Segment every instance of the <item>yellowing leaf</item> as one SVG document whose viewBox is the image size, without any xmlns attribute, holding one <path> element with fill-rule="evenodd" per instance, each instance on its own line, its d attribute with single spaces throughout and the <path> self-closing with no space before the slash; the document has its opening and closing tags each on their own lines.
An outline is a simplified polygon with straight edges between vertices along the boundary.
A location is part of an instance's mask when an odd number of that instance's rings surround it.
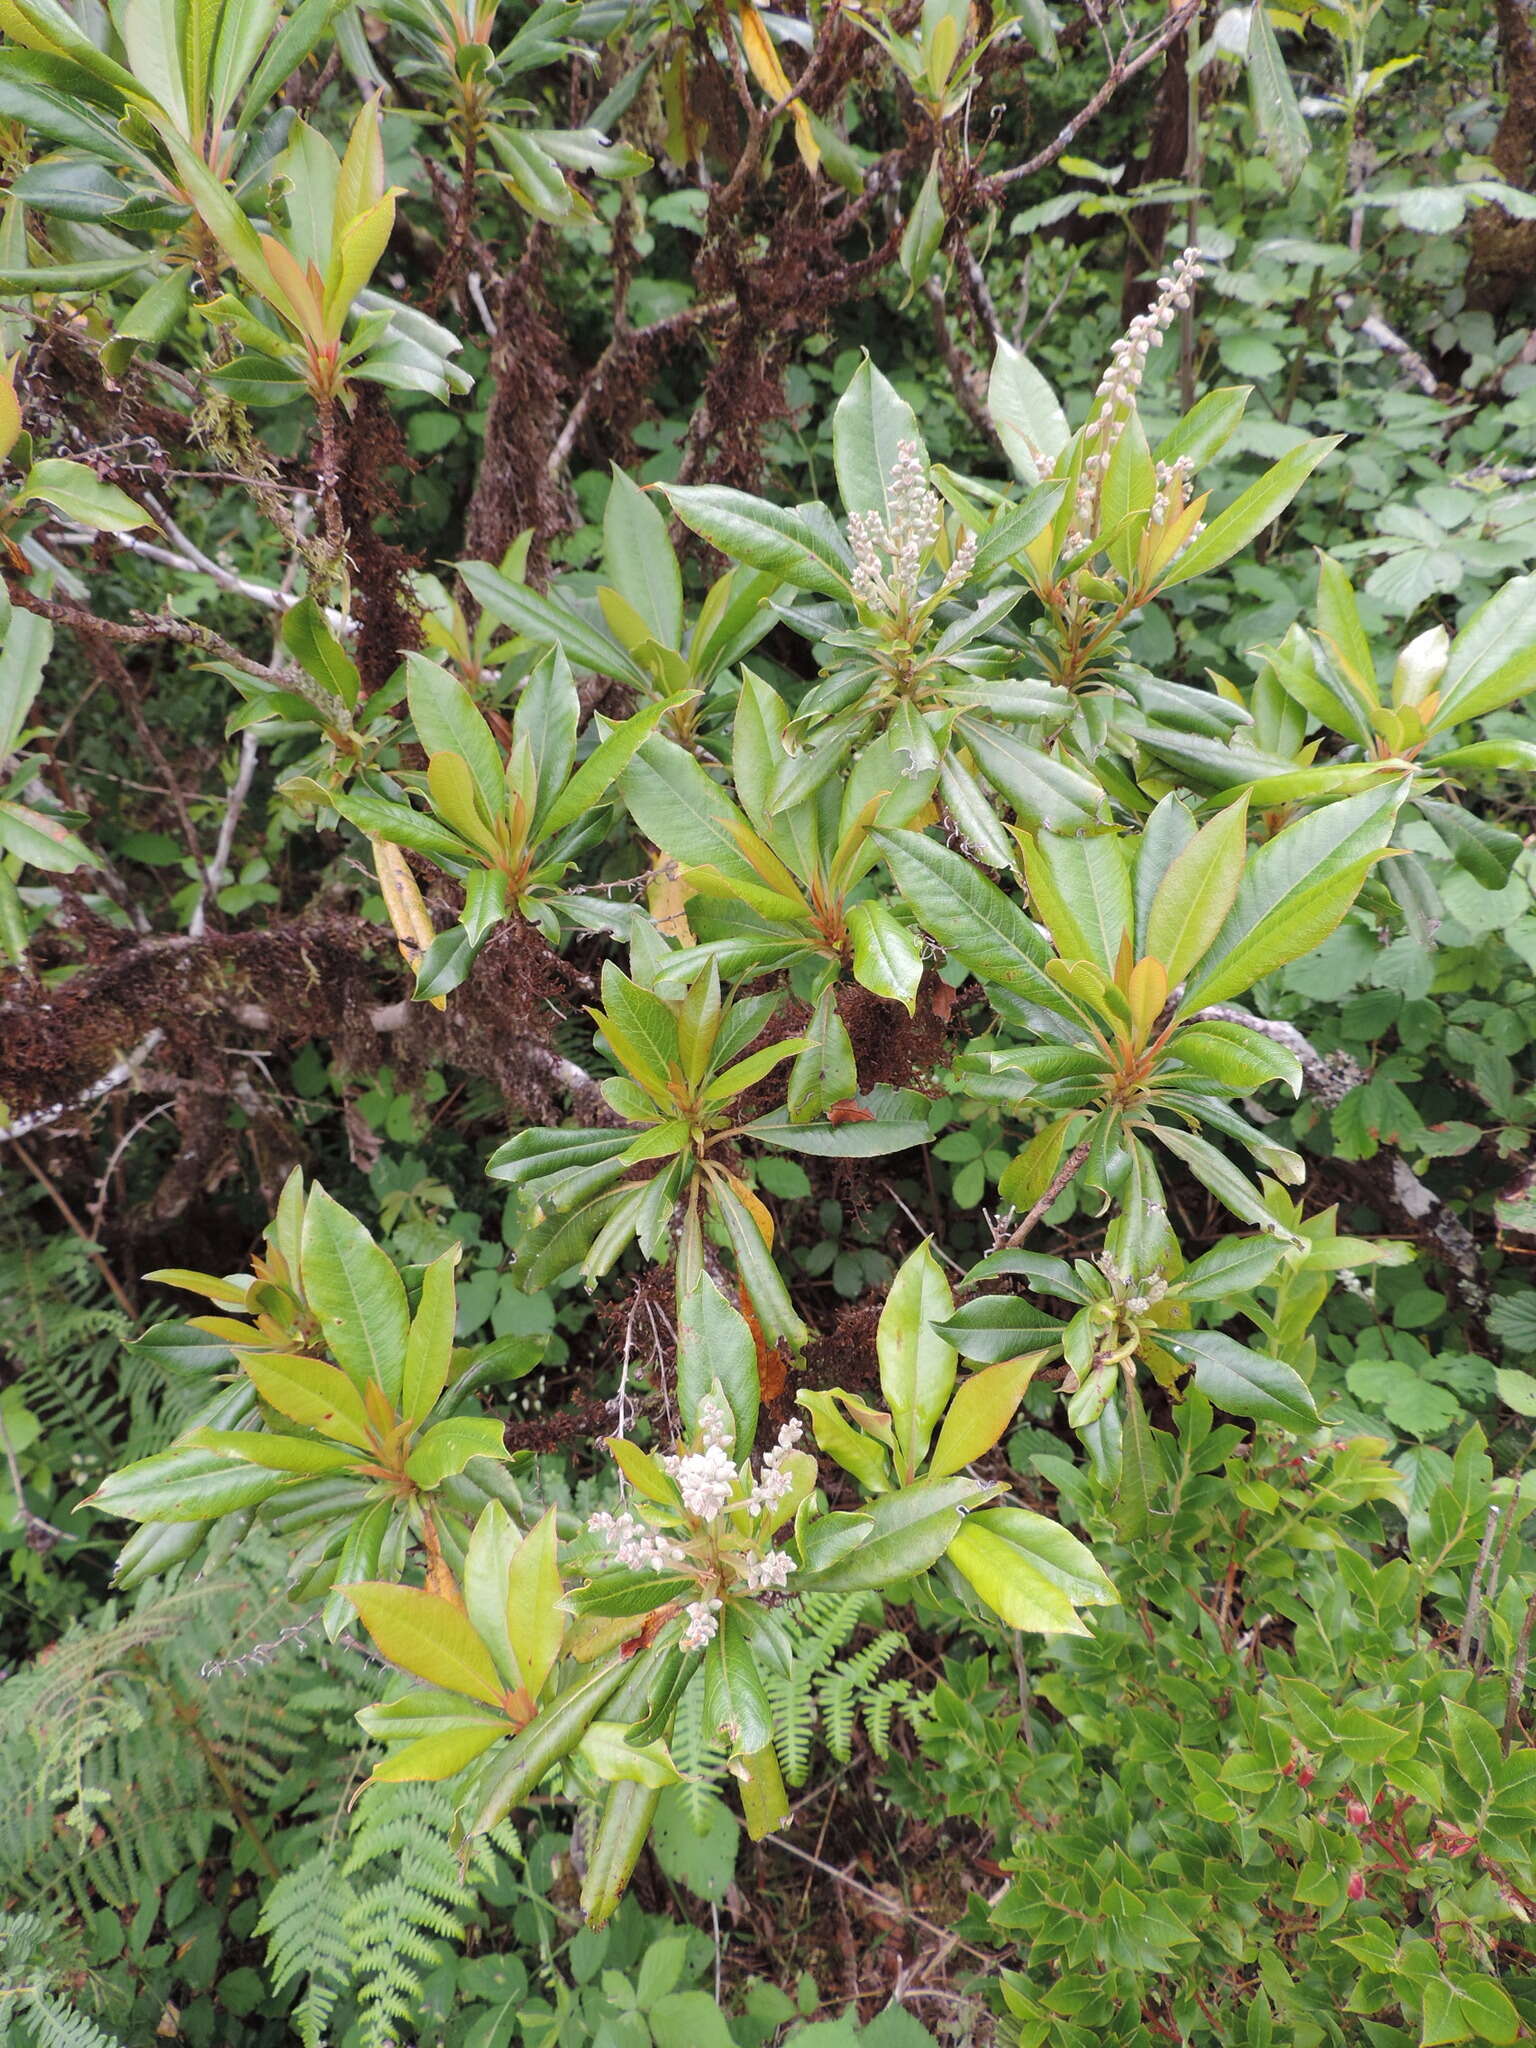
<svg viewBox="0 0 1536 2048">
<path fill-rule="evenodd" d="M 418 972 L 426 952 L 436 935 L 419 888 L 400 847 L 376 837 L 372 842 L 375 871 L 401 956 L 414 973 Z M 429 998 L 432 1006 L 441 1011 L 446 1009 L 447 996 L 440 995 Z"/>
<path fill-rule="evenodd" d="M 391 188 L 366 211 L 351 221 L 335 245 L 327 269 L 323 311 L 328 337 L 339 337 L 347 315 L 359 292 L 366 286 L 387 247 L 394 224 L 396 192 L 403 188 Z"/>
<path fill-rule="evenodd" d="M 401 1412 L 410 1422 L 419 1422 L 429 1413 L 446 1384 L 451 1364 L 456 1315 L 454 1272 L 460 1250 L 456 1244 L 425 1268 L 419 1302 L 407 1340 L 401 1396 Z"/>
<path fill-rule="evenodd" d="M 412 1741 L 381 1762 L 372 1773 L 369 1782 L 382 1783 L 436 1781 L 453 1776 L 509 1732 L 507 1723 L 487 1721 L 484 1725 L 452 1728 Z"/>
<path fill-rule="evenodd" d="M 13 380 L 13 364 L 6 366 L 0 376 L 0 461 L 7 457 L 21 432 L 22 416 Z"/>
<path fill-rule="evenodd" d="M 382 1654 L 398 1667 L 435 1685 L 496 1705 L 506 1692 L 491 1655 L 461 1608 L 445 1599 L 414 1587 L 377 1583 L 343 1585 L 336 1589 L 350 1599 Z"/>
<path fill-rule="evenodd" d="M 243 1367 L 262 1399 L 287 1418 L 335 1440 L 363 1449 L 370 1443 L 368 1420 L 360 1394 L 345 1373 L 328 1363 L 300 1356 L 263 1354 L 243 1358 Z"/>
<path fill-rule="evenodd" d="M 558 1606 L 563 1594 L 559 1568 L 555 1510 L 551 1507 L 528 1534 L 513 1557 L 507 1574 L 506 1629 L 516 1655 L 524 1689 L 536 1701 L 558 1658 L 568 1620 Z"/>
<path fill-rule="evenodd" d="M 1002 1538 L 968 1520 L 951 1540 L 946 1554 L 986 1604 L 1010 1627 L 1033 1633 L 1084 1635 L 1090 1633 L 1064 1592 L 1031 1567 L 1019 1550 Z"/>
<path fill-rule="evenodd" d="M 783 68 L 775 48 L 752 1 L 742 0 L 738 17 L 744 51 L 753 76 L 775 104 L 786 99 L 794 89 Z M 798 98 L 788 109 L 795 123 L 797 148 L 807 169 L 814 173 L 820 166 L 821 153 L 808 111 Z"/>
<path fill-rule="evenodd" d="M 1044 1352 L 1034 1352 L 984 1368 L 961 1384 L 950 1403 L 928 1470 L 932 1476 L 946 1476 L 959 1471 L 994 1447 L 1011 1422 Z"/>
</svg>

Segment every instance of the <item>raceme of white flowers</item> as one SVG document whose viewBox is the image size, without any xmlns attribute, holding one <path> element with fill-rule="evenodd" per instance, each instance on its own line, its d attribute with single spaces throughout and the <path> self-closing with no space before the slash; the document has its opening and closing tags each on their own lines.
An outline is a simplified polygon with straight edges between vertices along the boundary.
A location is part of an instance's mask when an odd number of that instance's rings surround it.
<svg viewBox="0 0 1536 2048">
<path fill-rule="evenodd" d="M 786 1423 L 755 1474 L 749 1460 L 738 1467 L 732 1460 L 733 1422 L 726 1405 L 710 1393 L 699 1402 L 695 1448 L 662 1455 L 656 1463 L 677 1485 L 681 1514 L 648 1501 L 641 1512 L 600 1510 L 588 1517 L 587 1529 L 604 1540 L 618 1566 L 662 1573 L 692 1572 L 698 1579 L 700 1598 L 686 1603 L 687 1627 L 680 1640 L 683 1650 L 701 1649 L 718 1633 L 723 1593 L 736 1589 L 752 1596 L 782 1591 L 795 1567 L 787 1551 L 771 1549 L 772 1525 L 752 1527 L 774 1512 L 793 1490 L 794 1477 L 785 1465 L 804 1433 L 798 1419 Z"/>
<path fill-rule="evenodd" d="M 868 607 L 896 616 L 916 597 L 924 564 L 942 532 L 942 501 L 928 486 L 916 443 L 902 440 L 888 478 L 886 520 L 874 512 L 849 514 L 848 537 L 856 561 L 852 585 L 856 597 Z M 953 589 L 965 580 L 975 559 L 977 542 L 969 531 L 961 539 L 937 594 Z M 882 553 L 888 559 L 889 569 L 882 565 Z"/>
<path fill-rule="evenodd" d="M 1100 490 L 1116 445 L 1143 380 L 1150 351 L 1159 345 L 1178 314 L 1190 305 L 1205 267 L 1198 249 L 1188 248 L 1179 256 L 1170 273 L 1158 279 L 1158 295 L 1150 307 L 1131 321 L 1124 335 L 1114 345 L 1107 368 L 1094 396 L 1090 416 L 1095 434 L 1082 463 L 1075 512 L 1076 527 L 1085 535 L 1092 530 Z M 1170 509 L 1181 510 L 1190 473 L 1183 462 L 1158 466 L 1159 499 L 1153 509 L 1153 518 L 1160 523 Z"/>
</svg>

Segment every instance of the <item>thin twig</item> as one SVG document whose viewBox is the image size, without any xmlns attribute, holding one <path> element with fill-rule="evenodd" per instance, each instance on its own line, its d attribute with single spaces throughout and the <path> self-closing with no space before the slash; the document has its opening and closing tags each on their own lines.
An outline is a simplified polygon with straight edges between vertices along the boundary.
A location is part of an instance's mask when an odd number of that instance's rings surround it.
<svg viewBox="0 0 1536 2048">
<path fill-rule="evenodd" d="M 187 927 L 188 937 L 201 939 L 205 932 L 208 905 L 217 895 L 226 874 L 233 844 L 254 775 L 259 753 L 259 740 L 256 727 L 247 727 L 242 737 L 237 773 L 226 798 L 224 814 L 214 852 L 204 871 L 203 881 Z"/>
<path fill-rule="evenodd" d="M 942 1951 L 946 1954 L 959 1947 L 990 1968 L 997 1960 L 955 1936 L 902 1903 L 898 1908 L 890 1897 L 852 1877 L 830 1864 L 776 1835 L 765 1837 L 768 1844 L 810 1865 L 840 1885 L 858 1893 L 876 1903 L 885 1914 L 894 1918 L 899 1914 L 949 1946 Z"/>
<path fill-rule="evenodd" d="M 258 662 L 217 633 L 198 623 L 165 614 L 136 614 L 139 623 L 128 624 L 102 619 L 81 607 L 38 596 L 23 585 L 12 583 L 8 590 L 13 606 L 67 627 L 125 645 L 142 645 L 168 639 L 214 656 L 275 687 L 293 688 L 292 679 Z"/>
<path fill-rule="evenodd" d="M 0 1126 L 0 1143 L 17 1140 L 96 1100 L 125 1083 L 161 1042 L 164 1034 L 161 1027 L 152 1028 L 132 1051 L 79 1094 L 16 1118 L 10 1125 Z"/>
<path fill-rule="evenodd" d="M 1536 1627 L 1536 1594 L 1533 1594 L 1527 1606 L 1516 1644 L 1509 1677 L 1509 1690 L 1502 1733 L 1503 1754 L 1508 1755 L 1520 1726 L 1520 1710 L 1529 1658 L 1533 1631 Z"/>
<path fill-rule="evenodd" d="M 1485 1592 L 1485 1577 L 1504 1510 L 1503 1501 L 1495 1501 L 1490 1507 L 1481 1544 L 1469 1586 L 1467 1604 L 1457 1643 L 1457 1661 L 1464 1664 L 1468 1662 L 1472 1638 Z"/>
<path fill-rule="evenodd" d="M 1014 184 L 1041 171 L 1066 152 L 1083 128 L 1098 115 L 1126 82 L 1142 70 L 1183 33 L 1200 12 L 1204 0 L 1186 0 L 1172 12 L 1152 40 L 1128 56 L 1129 44 L 1122 50 L 1101 86 L 1049 144 L 1023 163 L 979 181 L 974 189 L 977 200 L 986 205 Z"/>
<path fill-rule="evenodd" d="M 1037 1222 L 1049 1211 L 1088 1156 L 1092 1146 L 1091 1137 L 1081 1141 L 1057 1170 L 1047 1188 L 1018 1226 L 1004 1239 L 997 1249 L 1013 1249 L 1021 1246 Z"/>
<path fill-rule="evenodd" d="M 90 1260 L 126 1315 L 131 1319 L 136 1319 L 138 1311 L 65 1197 L 46 1171 L 21 1142 L 16 1140 L 16 1153 L 54 1203 L 74 1234 L 86 1249 Z"/>
</svg>

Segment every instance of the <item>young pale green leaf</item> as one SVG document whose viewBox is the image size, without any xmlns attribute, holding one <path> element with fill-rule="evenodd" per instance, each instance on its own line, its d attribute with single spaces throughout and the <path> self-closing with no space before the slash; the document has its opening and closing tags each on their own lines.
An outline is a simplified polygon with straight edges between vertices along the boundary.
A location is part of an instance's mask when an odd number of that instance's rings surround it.
<svg viewBox="0 0 1536 2048">
<path fill-rule="evenodd" d="M 711 1734 L 722 1739 L 730 1754 L 752 1755 L 763 1749 L 773 1738 L 773 1714 L 744 1624 L 734 1603 L 720 1614 L 718 1632 L 705 1651 L 705 1723 Z"/>
<path fill-rule="evenodd" d="M 489 820 L 500 817 L 505 801 L 504 764 L 496 740 L 463 685 L 444 668 L 418 654 L 407 654 L 408 700 L 417 735 L 429 755 L 440 753 L 459 755 L 467 764 Z"/>
<path fill-rule="evenodd" d="M 1158 446 L 1156 460 L 1170 466 L 1181 458 L 1189 460 L 1196 472 L 1220 452 L 1237 428 L 1252 390 L 1252 386 L 1220 387 L 1207 393 L 1174 426 Z"/>
<path fill-rule="evenodd" d="M 1439 730 L 1500 708 L 1526 693 L 1536 681 L 1536 575 L 1513 578 L 1482 606 L 1456 636 L 1439 683 L 1439 700 L 1434 723 Z"/>
<path fill-rule="evenodd" d="M 191 1448 L 207 1450 L 222 1457 L 244 1461 L 286 1475 L 319 1476 L 342 1471 L 357 1462 L 357 1450 L 314 1439 L 260 1430 L 227 1430 L 206 1427 L 190 1432 L 183 1440 Z"/>
<path fill-rule="evenodd" d="M 1165 590 L 1214 569 L 1240 551 L 1280 515 L 1315 468 L 1338 446 L 1343 436 L 1317 437 L 1290 451 L 1210 521 L 1205 528 L 1177 558 L 1158 586 Z"/>
<path fill-rule="evenodd" d="M 922 951 L 910 927 L 900 923 L 883 904 L 871 901 L 854 904 L 847 913 L 847 924 L 854 946 L 853 973 L 861 986 L 882 997 L 901 1003 L 912 1016 L 923 971 Z"/>
<path fill-rule="evenodd" d="M 865 355 L 838 403 L 833 416 L 834 465 L 845 514 L 874 515 L 889 530 L 895 522 L 890 500 L 891 477 L 902 443 L 912 444 L 925 468 L 927 458 L 914 411 Z"/>
<path fill-rule="evenodd" d="M 54 817 L 18 802 L 0 800 L 0 853 L 10 854 L 23 863 L 50 873 L 70 873 L 79 868 L 95 868 L 101 864 L 81 841 Z"/>
<path fill-rule="evenodd" d="M 1148 908 L 1143 953 L 1162 963 L 1171 987 L 1183 981 L 1216 937 L 1234 903 L 1244 870 L 1247 841 L 1247 800 L 1240 799 L 1207 824 L 1171 862 Z"/>
<path fill-rule="evenodd" d="M 505 1457 L 503 1422 L 489 1416 L 452 1417 L 429 1427 L 420 1437 L 406 1464 L 407 1474 L 419 1488 L 429 1489 L 462 1472 L 470 1461 L 478 1456 L 499 1460 Z"/>
<path fill-rule="evenodd" d="M 999 335 L 989 380 L 988 410 L 1010 462 L 1022 481 L 1033 486 L 1049 475 L 1071 437 L 1062 406 L 1047 381 L 1023 353 Z"/>
<path fill-rule="evenodd" d="M 87 1502 L 95 1508 L 139 1522 L 187 1522 L 211 1520 L 256 1505 L 290 1482 L 292 1475 L 233 1461 L 208 1449 L 179 1448 L 128 1464 L 109 1474 Z"/>
<path fill-rule="evenodd" d="M 505 1630 L 516 1657 L 522 1685 L 537 1700 L 557 1660 L 565 1636 L 566 1618 L 559 1606 L 563 1591 L 559 1571 L 558 1538 L 555 1510 L 551 1507 L 525 1536 L 510 1560 L 504 1590 Z"/>
<path fill-rule="evenodd" d="M 305 1296 L 320 1321 L 328 1349 L 360 1391 L 373 1379 L 392 1403 L 398 1403 L 408 1329 L 408 1312 L 404 1289 L 396 1268 L 359 1221 L 317 1186 L 311 1189 L 306 1206 L 302 1244 L 302 1273 Z"/>
<path fill-rule="evenodd" d="M 933 1429 L 947 1406 L 956 1378 L 956 1352 L 933 1328 L 953 1314 L 953 1293 L 927 1240 L 898 1269 L 879 1320 L 876 1339 L 881 1385 L 895 1427 L 900 1458 L 899 1477 L 912 1482 L 925 1455 Z"/>
<path fill-rule="evenodd" d="M 1181 1005 L 1182 1014 L 1242 993 L 1262 976 L 1319 945 L 1339 923 L 1355 897 L 1366 872 L 1386 847 L 1408 784 L 1402 779 L 1387 787 L 1344 800 L 1297 820 L 1250 855 L 1234 904 L 1207 951 Z"/>
<path fill-rule="evenodd" d="M 790 1122 L 803 1123 L 825 1117 L 833 1106 L 852 1099 L 858 1092 L 857 1067 L 850 1039 L 836 1006 L 834 989 L 822 991 L 787 1081 L 786 1109 Z"/>
<path fill-rule="evenodd" d="M 755 1438 L 760 1396 L 757 1349 L 748 1323 L 707 1273 L 700 1273 L 679 1304 L 676 1380 L 678 1405 L 685 1429 L 691 1433 L 697 1426 L 699 1402 L 718 1381 L 735 1424 L 735 1442 L 744 1456 Z"/>
<path fill-rule="evenodd" d="M 474 1629 L 491 1654 L 505 1688 L 514 1692 L 522 1682 L 520 1663 L 509 1628 L 509 1579 L 522 1537 L 501 1502 L 493 1499 L 482 1509 L 467 1545 L 461 1579 L 465 1608 Z"/>
<path fill-rule="evenodd" d="M 455 1271 L 460 1249 L 455 1245 L 425 1267 L 418 1306 L 407 1337 L 400 1398 L 401 1413 L 409 1420 L 417 1424 L 427 1416 L 445 1387 L 451 1367 L 456 1321 Z"/>
<path fill-rule="evenodd" d="M 1271 158 L 1283 184 L 1288 188 L 1297 182 L 1311 149 L 1306 122 L 1301 112 L 1294 85 L 1264 4 L 1255 4 L 1247 10 L 1247 69 L 1254 119 L 1266 154 Z"/>
<path fill-rule="evenodd" d="M 956 1473 L 994 1447 L 1007 1429 L 1044 1354 L 1036 1352 L 1002 1361 L 974 1374 L 957 1388 L 949 1405 L 927 1470 L 938 1478 Z"/>
<path fill-rule="evenodd" d="M 944 1553 L 981 1599 L 1008 1627 L 1030 1633 L 1083 1636 L 1090 1633 L 1067 1594 L 1033 1567 L 1026 1555 L 999 1535 L 981 1526 L 979 1517 L 972 1516 L 957 1532 Z"/>
<path fill-rule="evenodd" d="M 681 572 L 667 533 L 667 522 L 653 498 L 615 464 L 603 521 L 605 574 L 612 585 L 646 622 L 661 645 L 676 649 L 682 645 L 683 599 Z"/>
<path fill-rule="evenodd" d="M 923 284 L 930 272 L 944 233 L 946 218 L 940 187 L 940 154 L 936 151 L 905 223 L 898 249 L 898 263 L 910 282 L 909 294 Z"/>
<path fill-rule="evenodd" d="M 452 1601 L 419 1588 L 383 1583 L 350 1584 L 337 1588 L 352 1602 L 381 1653 L 393 1664 L 435 1686 L 495 1705 L 501 1702 L 505 1689 L 492 1657 L 464 1610 Z"/>
<path fill-rule="evenodd" d="M 612 784 L 621 777 L 639 748 L 646 742 L 659 722 L 677 708 L 679 700 L 668 700 L 643 707 L 630 718 L 603 731 L 598 744 L 574 772 L 539 823 L 541 836 L 551 837 L 584 818 L 605 797 Z"/>
<path fill-rule="evenodd" d="M 711 870 L 730 886 L 724 893 L 739 893 L 756 906 L 759 896 L 772 905 L 779 891 L 790 916 L 800 911 L 799 887 L 766 845 L 759 840 L 732 799 L 692 756 L 671 741 L 654 737 L 641 746 L 623 773 L 621 785 L 625 802 L 641 833 L 686 867 Z M 761 849 L 771 884 L 746 856 L 743 843 Z"/>
<path fill-rule="evenodd" d="M 1122 942 L 1133 918 L 1131 883 L 1122 844 L 1114 833 L 1071 838 L 1043 831 L 1024 842 L 1024 866 L 1033 905 L 1053 936 L 1060 956 L 1067 961 L 1088 960 L 1112 975 Z"/>
<path fill-rule="evenodd" d="M 245 1372 L 263 1400 L 288 1419 L 332 1439 L 362 1449 L 369 1445 L 371 1433 L 362 1399 L 352 1381 L 340 1369 L 309 1357 L 267 1353 L 247 1353 L 241 1361 Z"/>
<path fill-rule="evenodd" d="M 871 1435 L 853 1425 L 839 1403 L 836 1390 L 801 1393 L 795 1398 L 811 1417 L 812 1431 L 819 1450 L 855 1478 L 866 1493 L 880 1493 L 890 1486 L 890 1473 L 884 1446 Z M 834 1553 L 818 1543 L 813 1549 L 809 1534 L 805 1548 L 808 1565 L 814 1556 L 819 1565 L 850 1546 L 839 1545 Z"/>
<path fill-rule="evenodd" d="M 494 620 L 543 647 L 560 647 L 573 667 L 627 682 L 649 694 L 651 678 L 618 644 L 592 626 L 581 614 L 555 597 L 534 591 L 486 562 L 465 562 L 457 565 L 464 584 Z"/>
<path fill-rule="evenodd" d="M 881 1494 L 866 1504 L 863 1512 L 874 1526 L 858 1544 L 818 1570 L 813 1580 L 808 1572 L 796 1591 L 838 1592 L 881 1590 L 930 1569 L 947 1549 L 961 1525 L 962 1509 L 985 1501 L 996 1491 L 959 1476 L 920 1480 L 917 1484 Z"/>
<path fill-rule="evenodd" d="M 1344 569 L 1330 557 L 1320 552 L 1317 603 L 1317 626 L 1336 670 L 1365 706 L 1374 707 L 1378 701 L 1374 661 L 1369 640 L 1360 617 L 1354 590 Z"/>
<path fill-rule="evenodd" d="M 98 531 L 121 534 L 143 526 L 153 526 L 156 522 L 119 488 L 101 480 L 89 466 L 64 458 L 46 458 L 31 465 L 15 502 L 19 505 L 41 499 L 76 523 Z"/>
<path fill-rule="evenodd" d="M 349 711 L 356 707 L 361 680 L 356 665 L 344 651 L 314 599 L 306 594 L 284 616 L 281 631 L 282 644 L 308 676 L 341 701 Z"/>
<path fill-rule="evenodd" d="M 475 1724 L 444 1729 L 415 1740 L 395 1750 L 373 1768 L 369 1783 L 436 1782 L 456 1775 L 510 1732 L 508 1723 L 499 1717 L 488 1717 Z"/>
<path fill-rule="evenodd" d="M 1117 1606 L 1120 1600 L 1114 1586 L 1089 1549 L 1059 1522 L 1035 1512 L 1004 1503 L 968 1517 L 968 1526 L 980 1528 L 1000 1537 L 1029 1561 L 1031 1568 L 1057 1587 L 1077 1606 Z"/>
</svg>

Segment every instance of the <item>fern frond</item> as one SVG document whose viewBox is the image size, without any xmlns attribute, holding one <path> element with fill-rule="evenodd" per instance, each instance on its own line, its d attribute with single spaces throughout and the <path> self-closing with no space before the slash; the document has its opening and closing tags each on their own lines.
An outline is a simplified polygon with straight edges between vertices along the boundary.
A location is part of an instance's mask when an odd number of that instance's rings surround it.
<svg viewBox="0 0 1536 2048">
<path fill-rule="evenodd" d="M 342 1871 L 336 1846 L 328 1844 L 303 1864 L 279 1878 L 267 1893 L 256 1931 L 266 1936 L 273 1987 L 280 1991 L 297 1976 L 304 1979 L 304 1992 L 291 2018 L 304 2048 L 323 2048 L 326 2031 L 337 2000 L 352 1981 L 355 1957 L 348 1925 L 357 1900 L 353 1887 Z"/>
</svg>

